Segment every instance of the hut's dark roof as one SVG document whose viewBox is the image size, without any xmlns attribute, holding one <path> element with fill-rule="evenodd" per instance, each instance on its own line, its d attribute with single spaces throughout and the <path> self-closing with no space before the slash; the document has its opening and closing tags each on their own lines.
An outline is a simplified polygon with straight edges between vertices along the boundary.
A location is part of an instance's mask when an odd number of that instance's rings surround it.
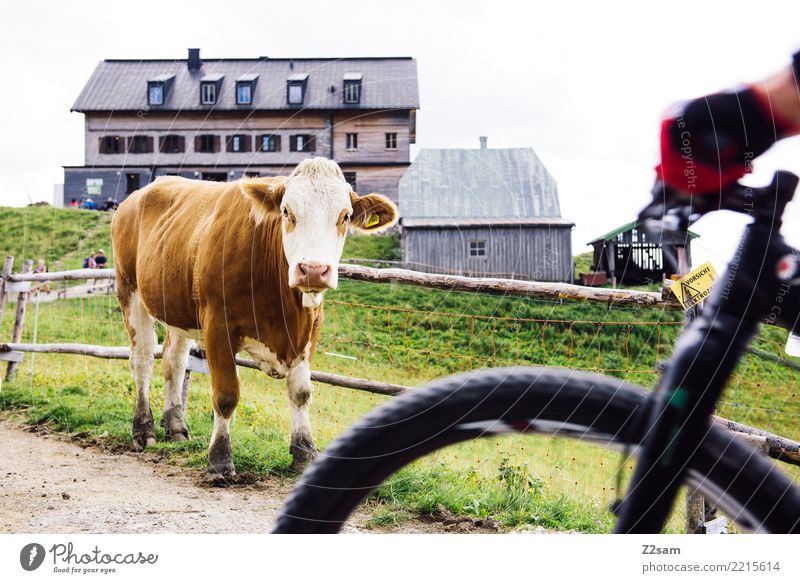
<svg viewBox="0 0 800 583">
<path fill-rule="evenodd" d="M 295 105 L 288 105 L 286 84 L 290 77 L 307 74 L 307 82 L 303 109 L 419 109 L 419 99 L 416 60 L 409 57 L 275 59 L 264 57 L 255 59 L 203 59 L 201 68 L 191 72 L 187 66 L 187 59 L 107 60 L 100 62 L 71 109 L 80 112 L 92 111 L 201 110 L 267 110 L 300 109 Z M 201 105 L 199 84 L 201 79 L 210 75 L 223 75 L 222 86 L 215 106 Z M 147 102 L 147 82 L 173 77 L 164 105 L 150 107 Z M 252 105 L 236 105 L 235 81 L 257 76 Z M 344 78 L 355 79 L 360 75 L 362 83 L 360 104 L 343 104 L 342 88 Z"/>
<path fill-rule="evenodd" d="M 404 219 L 431 218 L 464 219 L 473 218 L 518 219 L 536 217 L 560 217 L 560 207 L 556 182 L 531 148 L 496 149 L 492 148 L 474 149 L 422 149 L 401 179 L 399 185 L 400 214 Z"/>
</svg>

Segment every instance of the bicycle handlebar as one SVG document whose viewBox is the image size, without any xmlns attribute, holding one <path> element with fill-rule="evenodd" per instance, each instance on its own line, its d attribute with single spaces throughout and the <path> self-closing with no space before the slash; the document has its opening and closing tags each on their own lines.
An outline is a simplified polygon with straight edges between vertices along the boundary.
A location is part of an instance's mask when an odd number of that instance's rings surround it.
<svg viewBox="0 0 800 583">
<path fill-rule="evenodd" d="M 757 220 L 765 220 L 780 224 L 786 204 L 792 200 L 800 178 L 791 172 L 779 170 L 774 173 L 771 183 L 761 187 L 752 187 L 737 183 L 720 191 L 716 194 L 693 195 L 678 191 L 658 180 L 652 189 L 653 201 L 640 212 L 638 219 L 652 230 L 685 230 L 702 216 L 710 212 L 721 210 L 728 210 L 752 215 Z"/>
</svg>

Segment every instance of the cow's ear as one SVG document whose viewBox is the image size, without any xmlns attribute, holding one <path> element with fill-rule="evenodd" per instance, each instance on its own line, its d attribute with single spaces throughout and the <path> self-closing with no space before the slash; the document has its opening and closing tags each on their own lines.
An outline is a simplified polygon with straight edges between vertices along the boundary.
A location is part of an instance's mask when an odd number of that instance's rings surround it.
<svg viewBox="0 0 800 583">
<path fill-rule="evenodd" d="M 242 179 L 240 182 L 240 187 L 242 194 L 252 203 L 252 214 L 256 221 L 261 221 L 269 214 L 274 213 L 276 214 L 280 212 L 280 206 L 285 190 L 284 180 L 278 181 L 274 179 L 252 178 L 250 179 Z"/>
<path fill-rule="evenodd" d="M 388 198 L 380 194 L 369 194 L 364 196 L 360 196 L 351 191 L 350 196 L 353 209 L 352 226 L 357 229 L 364 232 L 371 233 L 379 232 L 387 229 L 396 223 L 398 216 L 398 211 L 396 205 Z"/>
</svg>

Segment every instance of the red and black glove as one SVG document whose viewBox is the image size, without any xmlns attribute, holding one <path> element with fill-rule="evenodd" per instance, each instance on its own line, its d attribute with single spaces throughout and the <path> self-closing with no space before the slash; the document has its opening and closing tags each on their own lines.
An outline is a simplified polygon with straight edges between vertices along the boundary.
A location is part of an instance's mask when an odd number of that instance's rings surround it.
<svg viewBox="0 0 800 583">
<path fill-rule="evenodd" d="M 693 194 L 718 193 L 750 171 L 753 159 L 762 154 L 777 141 L 796 130 L 793 123 L 778 116 L 772 109 L 767 97 L 749 86 L 740 90 L 717 93 L 679 104 L 668 111 L 661 127 L 661 162 L 656 169 L 658 179 L 667 186 L 684 193 Z M 799 54 L 794 55 L 793 63 L 796 77 L 800 59 Z"/>
</svg>

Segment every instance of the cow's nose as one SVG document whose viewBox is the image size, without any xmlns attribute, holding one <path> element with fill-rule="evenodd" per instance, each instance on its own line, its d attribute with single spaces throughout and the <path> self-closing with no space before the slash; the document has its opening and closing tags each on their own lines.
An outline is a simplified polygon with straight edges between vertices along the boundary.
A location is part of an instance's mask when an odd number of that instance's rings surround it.
<svg viewBox="0 0 800 583">
<path fill-rule="evenodd" d="M 304 263 L 298 264 L 298 277 L 300 285 L 312 289 L 322 289 L 330 287 L 330 281 L 331 267 L 328 265 L 324 265 Z"/>
</svg>

